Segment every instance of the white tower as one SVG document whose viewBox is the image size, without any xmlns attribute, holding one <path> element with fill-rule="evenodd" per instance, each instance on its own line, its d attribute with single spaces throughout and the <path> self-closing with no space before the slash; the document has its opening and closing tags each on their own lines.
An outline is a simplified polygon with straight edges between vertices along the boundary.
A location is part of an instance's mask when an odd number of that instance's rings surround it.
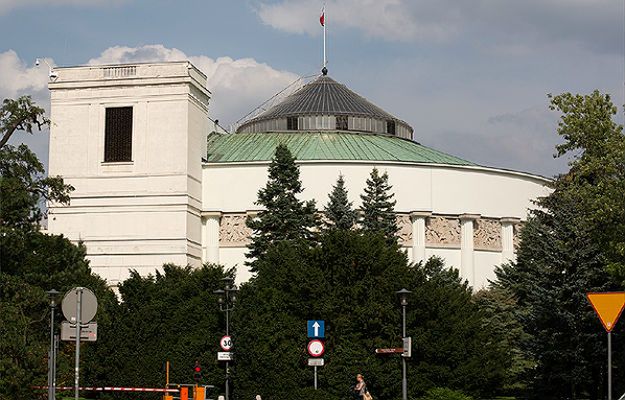
<svg viewBox="0 0 625 400">
<path fill-rule="evenodd" d="M 49 175 L 60 175 L 75 188 L 69 206 L 49 204 L 49 233 L 63 234 L 73 241 L 86 244 L 88 258 L 94 271 L 114 285 L 127 278 L 130 269 L 135 269 L 143 275 L 153 272 L 165 263 L 199 266 L 202 258 L 201 227 L 201 202 L 202 158 L 205 154 L 208 128 L 207 110 L 210 93 L 206 88 L 206 76 L 188 62 L 56 68 L 57 77 L 49 86 L 51 93 L 51 121 Z"/>
</svg>

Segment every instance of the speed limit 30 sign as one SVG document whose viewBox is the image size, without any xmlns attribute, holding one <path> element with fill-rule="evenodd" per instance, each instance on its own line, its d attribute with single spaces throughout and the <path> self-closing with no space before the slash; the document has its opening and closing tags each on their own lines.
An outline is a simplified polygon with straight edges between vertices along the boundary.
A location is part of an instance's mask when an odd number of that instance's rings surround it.
<svg viewBox="0 0 625 400">
<path fill-rule="evenodd" d="M 232 339 L 231 336 L 226 336 L 228 335 L 224 336 L 223 336 L 220 341 L 220 346 L 224 351 L 228 351 L 232 349 L 233 345 Z"/>
</svg>

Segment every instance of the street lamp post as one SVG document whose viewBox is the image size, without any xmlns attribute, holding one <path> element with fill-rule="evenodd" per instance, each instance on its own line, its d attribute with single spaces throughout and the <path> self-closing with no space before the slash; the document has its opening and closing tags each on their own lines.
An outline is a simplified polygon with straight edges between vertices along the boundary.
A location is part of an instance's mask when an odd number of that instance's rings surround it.
<svg viewBox="0 0 625 400">
<path fill-rule="evenodd" d="M 233 283 L 233 279 L 229 277 L 221 279 L 224 283 L 224 289 L 215 290 L 213 293 L 217 295 L 220 310 L 225 312 L 225 328 L 226 336 L 229 336 L 229 313 L 234 309 L 234 305 L 236 298 L 236 294 L 238 290 Z M 225 397 L 225 400 L 229 400 L 229 380 L 230 378 L 229 361 L 226 361 Z"/>
<path fill-rule="evenodd" d="M 402 307 L 402 339 L 405 340 L 406 336 L 406 307 L 408 304 L 408 295 L 412 292 L 404 288 L 396 292 L 400 299 L 400 303 Z M 402 355 L 402 400 L 407 400 L 407 362 L 406 357 Z"/>
<path fill-rule="evenodd" d="M 48 361 L 48 400 L 55 400 L 55 388 L 56 366 L 56 355 L 54 329 L 54 324 L 56 305 L 56 299 L 59 293 L 56 289 L 52 289 L 47 292 L 50 303 L 50 345 Z"/>
</svg>

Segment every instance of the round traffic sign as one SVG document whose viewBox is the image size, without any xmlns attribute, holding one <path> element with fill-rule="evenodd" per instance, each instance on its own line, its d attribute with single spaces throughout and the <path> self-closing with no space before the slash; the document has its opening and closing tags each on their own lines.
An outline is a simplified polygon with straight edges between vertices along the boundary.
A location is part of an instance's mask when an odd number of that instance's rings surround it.
<svg viewBox="0 0 625 400">
<path fill-rule="evenodd" d="M 224 351 L 228 351 L 232 349 L 233 345 L 232 339 L 231 337 L 226 335 L 227 336 L 223 336 L 220 341 L 220 346 Z"/>
<path fill-rule="evenodd" d="M 90 322 L 96 314 L 98 306 L 97 305 L 97 300 L 94 294 L 90 289 L 81 287 L 76 287 L 67 292 L 62 302 L 62 311 L 64 315 L 70 322 L 75 323 L 77 318 L 77 303 L 80 296 L 81 300 L 81 304 L 80 321 L 82 325 Z"/>
<path fill-rule="evenodd" d="M 316 340 L 311 340 L 308 344 L 307 348 L 308 352 L 311 357 L 320 357 L 324 354 L 325 350 L 325 348 L 324 343 L 320 340 L 314 339 Z"/>
</svg>

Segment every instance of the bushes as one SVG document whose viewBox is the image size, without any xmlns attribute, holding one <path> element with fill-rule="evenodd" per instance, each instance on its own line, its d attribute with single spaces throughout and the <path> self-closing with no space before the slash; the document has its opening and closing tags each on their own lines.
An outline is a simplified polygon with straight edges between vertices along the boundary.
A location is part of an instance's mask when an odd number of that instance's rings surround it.
<svg viewBox="0 0 625 400">
<path fill-rule="evenodd" d="M 473 398 L 462 393 L 462 392 L 446 388 L 435 388 L 427 391 L 425 395 L 417 400 L 473 400 Z"/>
</svg>

